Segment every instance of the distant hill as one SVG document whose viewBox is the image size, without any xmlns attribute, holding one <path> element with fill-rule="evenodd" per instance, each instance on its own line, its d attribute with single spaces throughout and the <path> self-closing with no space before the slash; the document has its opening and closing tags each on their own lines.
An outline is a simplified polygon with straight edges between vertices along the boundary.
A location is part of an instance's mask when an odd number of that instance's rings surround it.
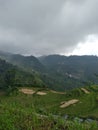
<svg viewBox="0 0 98 130">
<path fill-rule="evenodd" d="M 43 71 L 45 68 L 39 61 L 36 57 L 32 56 L 25 56 L 18 54 L 13 54 L 5 52 L 0 51 L 0 58 L 6 60 L 8 62 L 14 64 L 12 65 L 16 65 L 21 68 L 25 70 L 30 72 L 34 70 L 37 71 Z"/>
<path fill-rule="evenodd" d="M 98 57 L 96 56 L 69 56 L 69 57 L 57 55 L 49 55 L 51 56 L 47 56 L 43 58 L 44 57 L 40 58 L 42 57 L 39 58 L 40 62 L 46 66 L 47 67 L 57 72 L 65 75 L 70 77 L 70 78 L 72 77 L 76 79 L 80 79 L 83 78 L 81 79 L 87 78 L 85 79 L 90 79 L 90 77 L 95 76 L 93 75 L 98 73 Z"/>
<path fill-rule="evenodd" d="M 83 86 L 88 83 L 91 82 L 97 84 L 98 84 L 98 80 L 95 75 L 97 75 L 98 73 L 98 57 L 96 56 L 70 56 L 52 55 L 39 57 L 37 58 L 33 56 L 25 56 L 17 54 L 13 54 L 5 52 L 0 51 L 0 57 L 10 63 L 19 67 L 21 71 L 26 71 L 27 73 L 31 73 L 34 77 L 38 77 L 36 78 L 34 78 L 45 86 L 55 90 L 63 90 L 70 89 Z"/>
<path fill-rule="evenodd" d="M 64 86 L 63 85 L 63 89 L 65 85 L 65 88 L 71 88 L 76 87 L 80 84 L 81 87 L 84 83 L 85 82 L 89 82 L 89 81 L 93 82 L 98 83 L 97 79 L 95 75 L 96 74 L 98 74 L 98 57 L 96 56 L 70 56 L 66 57 L 68 56 L 52 55 L 48 55 L 50 56 L 43 57 L 39 57 L 40 62 L 46 66 L 47 68 L 51 70 L 51 73 L 55 73 L 55 75 L 52 74 L 52 76 L 55 76 L 58 82 L 61 78 L 61 82 Z M 58 77 L 56 76 L 60 75 L 60 77 Z"/>
<path fill-rule="evenodd" d="M 44 84 L 43 81 L 42 81 L 37 73 L 32 74 L 28 72 L 24 71 L 19 68 L 18 67 L 6 62 L 5 60 L 1 60 L 0 58 L 0 89 L 5 90 L 9 89 L 8 88 L 13 86 L 13 88 L 16 87 L 27 86 L 32 87 L 36 86 L 34 87 L 43 87 Z"/>
</svg>

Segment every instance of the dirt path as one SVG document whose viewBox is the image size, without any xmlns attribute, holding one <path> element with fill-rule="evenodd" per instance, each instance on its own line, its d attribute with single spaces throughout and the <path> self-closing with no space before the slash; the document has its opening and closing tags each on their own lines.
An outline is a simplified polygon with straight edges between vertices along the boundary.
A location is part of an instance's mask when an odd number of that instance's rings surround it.
<svg viewBox="0 0 98 130">
<path fill-rule="evenodd" d="M 90 92 L 84 88 L 81 88 L 81 89 L 85 94 L 89 94 Z"/>
<path fill-rule="evenodd" d="M 71 105 L 78 103 L 80 101 L 77 99 L 72 99 L 72 100 L 61 102 L 61 104 L 60 108 L 65 108 Z"/>
</svg>

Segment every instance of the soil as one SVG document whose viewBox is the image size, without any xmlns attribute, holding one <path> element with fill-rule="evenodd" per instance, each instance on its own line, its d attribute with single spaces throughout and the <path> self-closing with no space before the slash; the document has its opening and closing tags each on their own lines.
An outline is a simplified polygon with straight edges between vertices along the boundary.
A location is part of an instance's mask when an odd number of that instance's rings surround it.
<svg viewBox="0 0 98 130">
<path fill-rule="evenodd" d="M 19 91 L 25 94 L 34 94 L 35 92 L 35 91 L 30 89 L 24 88 L 20 89 Z"/>
<path fill-rule="evenodd" d="M 78 103 L 80 101 L 77 99 L 71 99 L 73 100 L 65 101 L 61 102 L 61 104 L 60 108 L 65 108 L 71 105 Z"/>
<path fill-rule="evenodd" d="M 23 88 L 19 90 L 21 92 L 25 94 L 27 94 L 31 95 L 35 93 L 39 95 L 46 95 L 47 93 L 40 91 L 39 91 L 36 93 L 37 92 L 31 89 L 25 88 Z"/>
<path fill-rule="evenodd" d="M 81 88 L 81 89 L 85 94 L 89 94 L 90 92 L 84 88 Z"/>
</svg>

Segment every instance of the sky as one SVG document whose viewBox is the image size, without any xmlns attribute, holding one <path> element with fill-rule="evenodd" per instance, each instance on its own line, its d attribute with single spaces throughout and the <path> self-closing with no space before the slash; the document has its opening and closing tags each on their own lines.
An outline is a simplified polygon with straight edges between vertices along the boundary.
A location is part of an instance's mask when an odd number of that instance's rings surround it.
<svg viewBox="0 0 98 130">
<path fill-rule="evenodd" d="M 0 0 L 0 50 L 15 53 L 27 55 L 34 55 L 36 56 L 53 54 L 74 55 L 98 55 L 98 0 Z"/>
</svg>

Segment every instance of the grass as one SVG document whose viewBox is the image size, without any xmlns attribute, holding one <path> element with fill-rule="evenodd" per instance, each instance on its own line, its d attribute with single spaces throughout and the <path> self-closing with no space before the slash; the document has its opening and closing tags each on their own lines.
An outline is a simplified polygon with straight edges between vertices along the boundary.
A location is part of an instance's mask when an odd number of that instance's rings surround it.
<svg viewBox="0 0 98 130">
<path fill-rule="evenodd" d="M 67 93 L 69 94 L 61 94 L 53 93 L 47 90 L 46 89 L 47 95 L 41 96 L 36 94 L 34 95 L 28 95 L 18 92 L 18 94 L 13 93 L 9 96 L 3 95 L 3 93 L 0 97 L 0 130 L 74 130 L 72 129 L 79 130 L 98 130 L 98 127 L 96 121 L 90 122 L 92 123 L 86 122 L 80 122 L 77 120 L 73 120 L 72 122 L 73 117 L 77 117 L 90 118 L 98 119 L 98 91 L 97 86 L 93 86 L 95 87 L 87 88 L 90 92 L 90 94 L 85 94 L 79 89 L 75 91 L 76 90 Z M 62 101 L 66 101 L 74 98 L 79 99 L 79 103 L 72 105 L 67 108 L 63 108 L 63 109 L 60 108 L 60 104 Z M 67 114 L 72 118 L 70 118 L 67 120 L 66 120 L 62 117 L 66 114 Z"/>
</svg>

